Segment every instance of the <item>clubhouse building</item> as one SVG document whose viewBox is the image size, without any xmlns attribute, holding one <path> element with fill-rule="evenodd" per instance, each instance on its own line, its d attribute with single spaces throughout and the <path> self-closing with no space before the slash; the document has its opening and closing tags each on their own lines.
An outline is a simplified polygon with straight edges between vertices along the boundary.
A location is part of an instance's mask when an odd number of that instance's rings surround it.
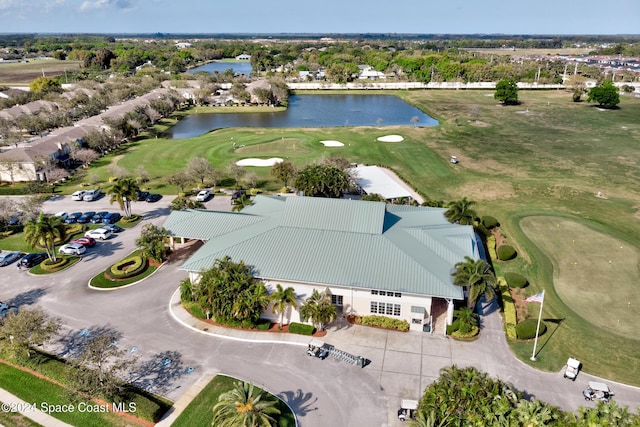
<svg viewBox="0 0 640 427">
<path fill-rule="evenodd" d="M 445 323 L 450 324 L 453 318 L 454 300 L 464 300 L 463 288 L 453 285 L 451 275 L 457 262 L 463 261 L 465 257 L 479 258 L 478 244 L 472 227 L 449 223 L 444 216 L 445 209 L 386 204 L 379 202 L 303 197 L 278 197 L 256 196 L 252 204 L 239 212 L 196 210 L 173 211 L 163 226 L 173 234 L 172 239 L 196 239 L 205 242 L 181 267 L 196 283 L 202 270 L 212 267 L 216 259 L 228 256 L 235 262 L 243 261 L 253 267 L 255 277 L 265 282 L 268 290 L 273 291 L 277 284 L 295 289 L 299 307 L 314 289 L 328 292 L 339 314 L 379 315 L 408 320 L 412 330 L 433 332 L 435 327 L 443 331 Z M 289 321 L 300 321 L 299 312 L 290 309 L 285 318 Z M 262 316 L 278 321 L 269 306 Z"/>
</svg>

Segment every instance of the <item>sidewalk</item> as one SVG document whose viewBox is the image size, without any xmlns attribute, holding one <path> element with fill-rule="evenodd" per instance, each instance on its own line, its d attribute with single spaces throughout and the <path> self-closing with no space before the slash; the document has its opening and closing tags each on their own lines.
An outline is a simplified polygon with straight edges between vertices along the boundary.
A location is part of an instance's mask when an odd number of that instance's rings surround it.
<svg viewBox="0 0 640 427">
<path fill-rule="evenodd" d="M 41 425 L 49 427 L 62 427 L 67 426 L 71 427 L 71 425 L 57 419 L 41 411 L 31 403 L 27 403 L 19 398 L 3 389 L 0 389 L 0 402 L 2 402 L 2 412 L 17 412 Z"/>
</svg>

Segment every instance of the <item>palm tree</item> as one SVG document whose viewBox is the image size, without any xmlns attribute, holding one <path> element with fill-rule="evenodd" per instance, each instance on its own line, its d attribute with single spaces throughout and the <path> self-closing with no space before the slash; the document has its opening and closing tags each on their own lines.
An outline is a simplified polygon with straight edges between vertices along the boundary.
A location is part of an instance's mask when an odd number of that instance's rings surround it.
<svg viewBox="0 0 640 427">
<path fill-rule="evenodd" d="M 317 326 L 319 330 L 324 330 L 324 325 L 336 319 L 337 312 L 337 308 L 331 304 L 331 299 L 327 292 L 320 292 L 316 289 L 314 289 L 311 295 L 300 308 L 300 316 L 303 321 L 311 320 L 313 324 Z"/>
<path fill-rule="evenodd" d="M 55 247 L 56 240 L 63 241 L 66 239 L 66 227 L 60 216 L 46 216 L 41 212 L 37 220 L 31 220 L 26 223 L 24 228 L 25 236 L 25 242 L 32 247 L 43 246 L 51 262 L 57 262 Z"/>
<path fill-rule="evenodd" d="M 470 207 L 477 203 L 469 200 L 465 197 L 460 200 L 451 202 L 447 205 L 448 209 L 445 213 L 445 216 L 450 223 L 458 223 L 464 225 L 473 225 L 478 213 Z"/>
<path fill-rule="evenodd" d="M 127 218 L 131 217 L 131 202 L 137 200 L 137 193 L 141 190 L 133 177 L 126 177 L 119 180 L 108 189 L 107 194 L 110 195 L 110 205 L 115 201 L 117 202 Z"/>
<path fill-rule="evenodd" d="M 241 211 L 244 207 L 249 206 L 252 204 L 250 197 L 246 194 L 243 194 L 235 200 L 232 209 L 233 212 L 237 212 Z"/>
<path fill-rule="evenodd" d="M 459 327 L 458 330 L 463 333 L 471 332 L 472 328 L 478 325 L 478 320 L 477 316 L 473 311 L 473 310 L 467 307 L 462 307 L 454 312 L 454 316 L 457 318 Z"/>
<path fill-rule="evenodd" d="M 294 288 L 288 286 L 285 290 L 280 284 L 276 284 L 277 290 L 271 294 L 271 299 L 274 303 L 271 311 L 275 314 L 280 313 L 280 328 L 283 326 L 284 314 L 288 307 L 292 307 L 294 310 L 297 306 L 297 299 Z"/>
<path fill-rule="evenodd" d="M 277 419 L 273 417 L 279 415 L 280 411 L 277 407 L 277 401 L 273 400 L 268 400 L 265 392 L 255 388 L 253 384 L 239 381 L 234 383 L 233 389 L 219 396 L 218 401 L 213 408 L 213 418 L 212 425 L 218 427 L 270 427 L 276 425 Z"/>
<path fill-rule="evenodd" d="M 496 293 L 497 280 L 488 263 L 482 259 L 475 260 L 467 256 L 464 261 L 455 264 L 456 271 L 452 274 L 453 278 L 453 284 L 459 286 L 464 286 L 468 287 L 468 307 L 474 309 L 479 298 L 483 295 L 487 298 L 487 301 L 492 301 Z"/>
</svg>

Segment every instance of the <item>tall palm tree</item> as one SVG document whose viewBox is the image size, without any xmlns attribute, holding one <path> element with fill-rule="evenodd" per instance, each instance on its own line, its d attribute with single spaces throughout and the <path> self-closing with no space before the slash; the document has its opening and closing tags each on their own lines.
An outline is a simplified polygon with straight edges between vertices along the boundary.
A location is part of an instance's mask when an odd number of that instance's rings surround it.
<svg viewBox="0 0 640 427">
<path fill-rule="evenodd" d="M 31 220 L 26 223 L 24 228 L 25 238 L 25 242 L 32 247 L 43 246 L 49 258 L 53 262 L 57 262 L 55 247 L 56 240 L 63 241 L 66 239 L 66 227 L 60 216 L 46 216 L 41 212 L 37 220 Z"/>
<path fill-rule="evenodd" d="M 454 285 L 468 287 L 468 307 L 474 309 L 479 298 L 483 295 L 487 298 L 487 301 L 492 301 L 496 293 L 497 280 L 488 263 L 482 259 L 475 260 L 467 256 L 464 261 L 455 264 L 456 271 L 452 274 Z"/>
<path fill-rule="evenodd" d="M 219 396 L 218 401 L 213 408 L 213 418 L 212 425 L 218 427 L 268 427 L 275 426 L 277 422 L 276 416 L 280 414 L 280 410 L 276 407 L 277 401 L 266 399 L 267 395 L 264 391 L 256 389 L 253 384 L 239 381 L 234 383 L 233 389 Z"/>
<path fill-rule="evenodd" d="M 445 216 L 450 223 L 458 223 L 464 225 L 473 225 L 477 215 L 476 211 L 471 208 L 476 202 L 468 200 L 465 196 L 460 200 L 451 202 L 447 205 L 448 209 L 445 213 Z"/>
<path fill-rule="evenodd" d="M 336 319 L 337 312 L 337 308 L 331 304 L 331 299 L 328 293 L 324 292 L 320 292 L 316 289 L 314 289 L 311 295 L 300 308 L 300 315 L 303 321 L 311 320 L 313 324 L 317 326 L 319 330 L 324 330 L 324 325 Z"/>
<path fill-rule="evenodd" d="M 234 205 L 232 208 L 232 212 L 237 212 L 241 211 L 244 207 L 249 206 L 252 204 L 251 200 L 249 195 L 243 193 L 240 197 L 235 200 Z"/>
<path fill-rule="evenodd" d="M 109 203 L 111 204 L 116 201 L 124 213 L 125 217 L 131 217 L 131 202 L 137 200 L 137 193 L 141 190 L 133 177 L 126 177 L 117 181 L 108 189 L 107 193 L 110 197 Z"/>
<path fill-rule="evenodd" d="M 276 291 L 271 294 L 271 299 L 274 303 L 272 309 L 272 313 L 276 314 L 280 313 L 280 327 L 282 327 L 284 319 L 284 314 L 288 307 L 297 308 L 297 298 L 293 287 L 288 287 L 284 289 L 281 284 L 276 284 Z"/>
</svg>

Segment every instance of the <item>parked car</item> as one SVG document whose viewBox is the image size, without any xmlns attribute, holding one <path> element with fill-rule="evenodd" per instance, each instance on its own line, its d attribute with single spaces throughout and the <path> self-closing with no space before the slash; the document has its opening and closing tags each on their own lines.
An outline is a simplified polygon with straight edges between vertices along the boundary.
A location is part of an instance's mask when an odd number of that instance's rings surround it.
<svg viewBox="0 0 640 427">
<path fill-rule="evenodd" d="M 237 199 L 238 199 L 247 193 L 246 192 L 245 190 L 239 190 L 234 193 L 233 194 L 231 198 L 231 203 L 234 204 L 236 203 Z"/>
<path fill-rule="evenodd" d="M 418 401 L 412 400 L 403 399 L 401 402 L 401 406 L 397 413 L 398 419 L 403 422 L 414 418 L 418 407 Z"/>
<path fill-rule="evenodd" d="M 76 221 L 78 223 L 85 224 L 89 222 L 95 214 L 95 212 L 94 211 L 90 211 L 82 214 Z"/>
<path fill-rule="evenodd" d="M 11 312 L 15 314 L 19 313 L 18 312 L 18 307 L 14 306 L 11 306 L 3 302 L 0 302 L 0 320 L 4 318 L 6 316 Z"/>
<path fill-rule="evenodd" d="M 121 214 L 116 212 L 114 213 L 109 213 L 105 215 L 102 219 L 102 223 L 105 224 L 114 224 L 120 220 L 121 218 Z"/>
<path fill-rule="evenodd" d="M 68 216 L 68 215 L 66 211 L 63 211 L 56 213 L 55 216 L 60 217 L 61 217 L 63 221 L 67 221 L 66 220 Z"/>
<path fill-rule="evenodd" d="M 85 201 L 94 201 L 98 199 L 101 195 L 102 193 L 100 189 L 92 189 L 94 190 L 89 190 L 84 194 L 83 199 Z"/>
<path fill-rule="evenodd" d="M 197 201 L 204 202 L 208 200 L 211 194 L 211 191 L 208 189 L 203 189 L 196 195 L 195 200 Z"/>
<path fill-rule="evenodd" d="M 68 224 L 71 224 L 76 222 L 78 218 L 79 218 L 82 216 L 82 212 L 74 212 L 70 214 L 69 214 L 65 220 L 64 222 Z"/>
<path fill-rule="evenodd" d="M 105 224 L 98 228 L 105 229 L 106 229 L 113 233 L 119 233 L 123 231 L 124 231 L 124 229 L 114 224 Z"/>
<path fill-rule="evenodd" d="M 47 258 L 47 254 L 43 252 L 37 253 L 29 253 L 22 257 L 17 264 L 19 268 L 30 268 L 38 264 L 39 264 Z"/>
<path fill-rule="evenodd" d="M 146 203 L 147 202 L 151 203 L 159 201 L 162 197 L 162 195 L 153 193 L 154 194 L 149 194 L 146 199 Z"/>
<path fill-rule="evenodd" d="M 21 224 L 24 213 L 20 212 L 15 214 L 8 218 L 6 222 L 7 224 L 13 226 Z"/>
<path fill-rule="evenodd" d="M 78 190 L 73 193 L 71 197 L 73 201 L 82 201 L 84 196 L 86 192 L 83 190 Z"/>
<path fill-rule="evenodd" d="M 588 381 L 588 386 L 583 392 L 584 400 L 600 400 L 606 402 L 614 395 L 610 390 L 606 384 L 598 382 Z"/>
<path fill-rule="evenodd" d="M 112 234 L 111 231 L 102 228 L 98 228 L 96 229 L 90 230 L 85 233 L 84 237 L 88 237 L 94 239 L 105 240 L 111 237 Z"/>
<path fill-rule="evenodd" d="M 2 252 L 0 255 L 0 266 L 5 266 L 10 264 L 22 257 L 23 253 L 15 251 L 10 251 L 12 252 Z"/>
<path fill-rule="evenodd" d="M 76 243 L 71 243 L 63 245 L 59 248 L 59 252 L 60 254 L 71 255 L 80 255 L 86 252 L 86 247 L 83 245 Z"/>
<path fill-rule="evenodd" d="M 138 202 L 139 201 L 146 201 L 147 197 L 149 196 L 149 192 L 147 191 L 140 191 L 136 193 Z"/>
<path fill-rule="evenodd" d="M 88 237 L 81 237 L 73 240 L 72 239 L 70 243 L 76 244 L 80 244 L 87 247 L 92 247 L 96 244 L 96 240 L 94 238 Z"/>
<path fill-rule="evenodd" d="M 101 212 L 97 212 L 91 219 L 90 222 L 94 224 L 102 223 L 104 216 L 105 216 L 110 212 L 104 211 L 99 211 Z"/>
<path fill-rule="evenodd" d="M 578 360 L 573 358 L 569 358 L 566 364 L 566 366 L 564 374 L 564 378 L 568 378 L 573 380 L 574 382 L 580 370 L 581 364 L 582 363 Z"/>
</svg>

